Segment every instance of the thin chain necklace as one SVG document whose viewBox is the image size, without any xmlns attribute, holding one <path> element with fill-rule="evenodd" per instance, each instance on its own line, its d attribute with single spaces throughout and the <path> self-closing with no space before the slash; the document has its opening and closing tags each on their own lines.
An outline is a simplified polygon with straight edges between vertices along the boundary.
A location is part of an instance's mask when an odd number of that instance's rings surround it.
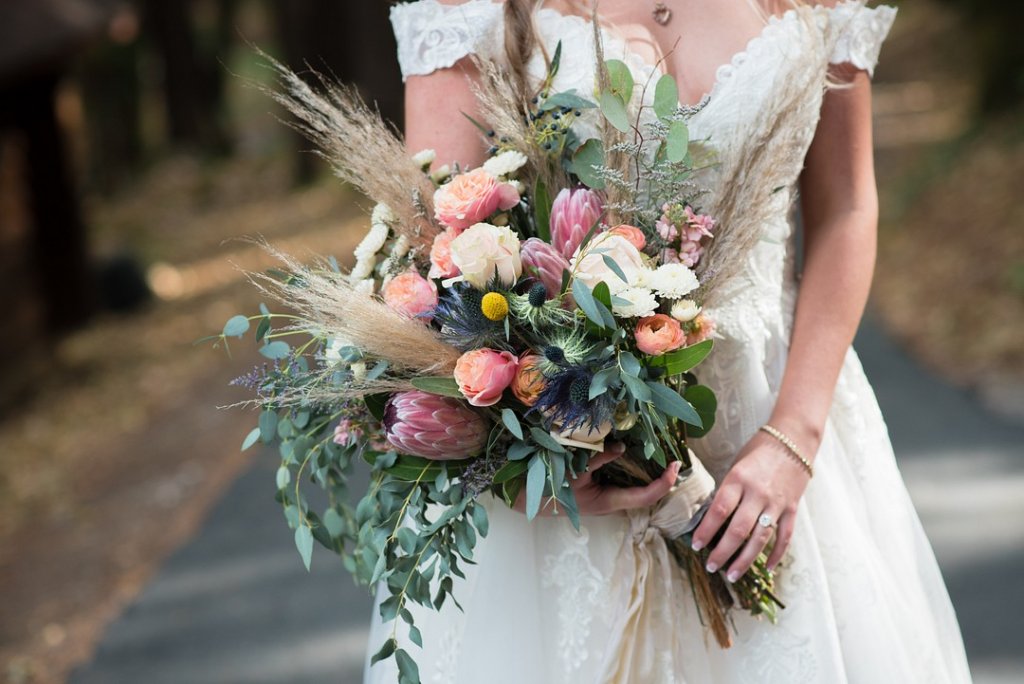
<svg viewBox="0 0 1024 684">
<path fill-rule="evenodd" d="M 672 15 L 672 10 L 663 2 L 655 2 L 655 6 L 652 12 L 652 16 L 655 22 L 662 26 L 666 26 L 671 21 Z"/>
</svg>

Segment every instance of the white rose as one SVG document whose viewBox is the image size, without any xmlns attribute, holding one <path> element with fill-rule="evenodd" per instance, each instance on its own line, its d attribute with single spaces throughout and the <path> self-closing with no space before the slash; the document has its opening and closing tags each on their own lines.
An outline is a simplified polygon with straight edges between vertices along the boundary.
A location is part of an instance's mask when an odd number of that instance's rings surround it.
<svg viewBox="0 0 1024 684">
<path fill-rule="evenodd" d="M 656 292 L 658 296 L 669 299 L 678 299 L 683 297 L 699 287 L 699 281 L 691 269 L 681 263 L 671 263 L 660 266 L 652 272 L 648 273 L 645 279 L 645 284 Z"/>
<path fill-rule="evenodd" d="M 612 307 L 613 313 L 621 317 L 636 318 L 653 315 L 659 306 L 658 302 L 650 290 L 640 287 L 630 287 L 617 292 L 613 296 Z"/>
<path fill-rule="evenodd" d="M 496 273 L 500 282 L 506 286 L 512 286 L 522 274 L 522 265 L 520 255 L 520 241 L 516 234 L 508 228 L 478 222 L 453 239 L 450 245 L 451 262 L 460 270 L 465 281 L 478 288 L 482 289 L 486 287 Z"/>
<path fill-rule="evenodd" d="M 641 283 L 645 269 L 644 260 L 639 250 L 627 239 L 619 234 L 603 233 L 596 236 L 586 245 L 578 249 L 571 262 L 571 268 L 573 275 L 593 289 L 600 282 L 605 282 L 613 294 Z M 628 279 L 624 282 L 606 262 L 604 257 L 610 257 Z"/>
<path fill-rule="evenodd" d="M 509 150 L 501 153 L 492 158 L 488 159 L 483 165 L 483 169 L 496 177 L 502 177 L 510 175 L 522 167 L 527 163 L 528 159 L 525 154 L 515 150 Z"/>
<path fill-rule="evenodd" d="M 418 167 L 428 167 L 436 160 L 436 152 L 432 149 L 423 149 L 412 156 L 412 160 Z"/>
<path fill-rule="evenodd" d="M 672 317 L 681 322 L 689 322 L 696 318 L 701 313 L 701 308 L 693 300 L 687 299 L 681 299 L 674 303 L 670 312 Z"/>
</svg>

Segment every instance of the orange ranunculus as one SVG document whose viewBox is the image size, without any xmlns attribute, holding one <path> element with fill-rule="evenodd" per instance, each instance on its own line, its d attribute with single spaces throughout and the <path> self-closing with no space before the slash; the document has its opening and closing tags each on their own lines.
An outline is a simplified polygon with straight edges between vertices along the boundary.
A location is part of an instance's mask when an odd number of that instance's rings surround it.
<svg viewBox="0 0 1024 684">
<path fill-rule="evenodd" d="M 665 314 L 656 314 L 639 320 L 635 331 L 635 336 L 638 349 L 647 354 L 657 356 L 679 348 L 686 342 L 686 336 L 679 322 Z"/>
<path fill-rule="evenodd" d="M 524 404 L 532 407 L 537 401 L 541 393 L 545 389 L 546 381 L 542 373 L 540 365 L 543 357 L 527 352 L 520 356 L 518 369 L 510 387 L 516 398 Z"/>
</svg>

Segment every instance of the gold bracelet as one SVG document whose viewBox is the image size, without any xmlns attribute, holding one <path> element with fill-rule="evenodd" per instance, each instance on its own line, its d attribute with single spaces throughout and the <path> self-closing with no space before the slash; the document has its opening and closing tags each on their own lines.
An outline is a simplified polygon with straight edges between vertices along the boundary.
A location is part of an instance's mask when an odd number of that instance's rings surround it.
<svg viewBox="0 0 1024 684">
<path fill-rule="evenodd" d="M 809 460 L 803 456 L 799 449 L 793 440 L 770 424 L 765 424 L 758 429 L 772 436 L 784 446 L 790 455 L 794 457 L 802 466 L 811 478 L 814 474 L 813 467 Z"/>
</svg>

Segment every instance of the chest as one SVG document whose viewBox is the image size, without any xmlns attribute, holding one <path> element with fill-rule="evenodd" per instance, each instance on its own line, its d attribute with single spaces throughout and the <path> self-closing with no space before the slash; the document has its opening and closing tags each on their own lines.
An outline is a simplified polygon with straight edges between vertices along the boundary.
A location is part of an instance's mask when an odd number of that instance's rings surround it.
<svg viewBox="0 0 1024 684">
<path fill-rule="evenodd" d="M 633 51 L 650 63 L 660 62 L 661 70 L 673 74 L 679 86 L 681 102 L 694 105 L 713 89 L 719 68 L 729 63 L 735 55 L 743 51 L 752 39 L 761 33 L 769 16 L 764 9 L 763 0 L 661 0 L 670 17 L 666 23 L 657 22 L 654 15 L 660 0 L 602 0 L 599 7 L 602 19 L 610 30 L 621 36 Z M 587 14 L 586 5 L 578 0 L 548 0 L 544 6 L 566 13 Z"/>
</svg>

